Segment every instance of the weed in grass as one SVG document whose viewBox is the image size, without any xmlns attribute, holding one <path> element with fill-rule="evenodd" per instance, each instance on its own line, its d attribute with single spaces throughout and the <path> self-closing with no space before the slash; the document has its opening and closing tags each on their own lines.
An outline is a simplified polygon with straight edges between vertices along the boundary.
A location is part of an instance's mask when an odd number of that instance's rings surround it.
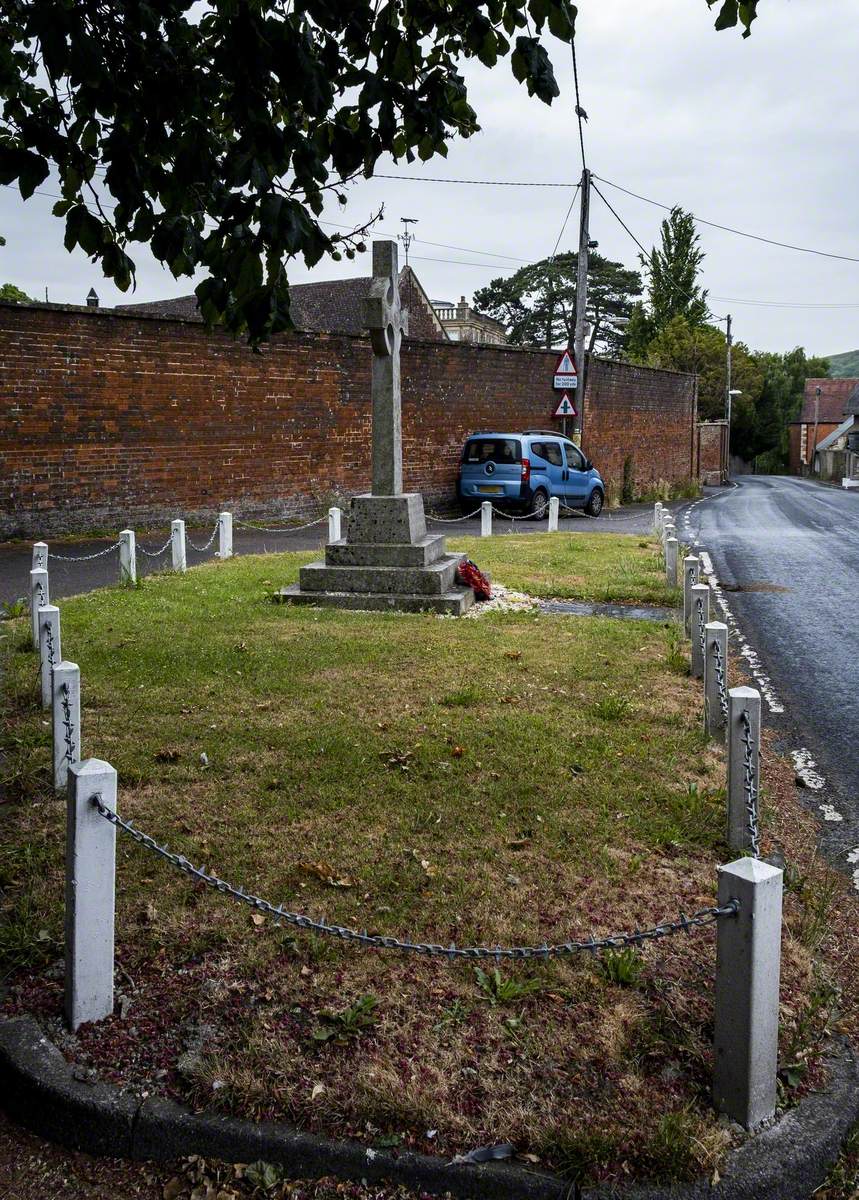
<svg viewBox="0 0 859 1200">
<path fill-rule="evenodd" d="M 834 871 L 824 870 L 809 873 L 803 882 L 801 890 L 802 905 L 802 914 L 798 938 L 802 945 L 812 953 L 817 953 L 829 933 L 831 912 L 840 894 L 842 885 L 838 876 Z"/>
<path fill-rule="evenodd" d="M 324 1011 L 319 1015 L 323 1024 L 314 1030 L 312 1036 L 315 1041 L 322 1043 L 346 1044 L 371 1030 L 378 1019 L 375 1012 L 378 1002 L 375 996 L 365 995 L 350 1006 L 338 1012 Z"/>
<path fill-rule="evenodd" d="M 829 1172 L 826 1181 L 814 1192 L 815 1200 L 855 1200 L 859 1193 L 859 1123 L 857 1123 L 845 1139 L 838 1159 Z"/>
<path fill-rule="evenodd" d="M 644 964 L 642 955 L 632 947 L 625 947 L 621 949 L 608 948 L 600 956 L 598 960 L 600 968 L 608 981 L 617 985 L 627 987 L 636 987 L 639 983 Z"/>
<path fill-rule="evenodd" d="M 688 1107 L 664 1114 L 659 1120 L 655 1133 L 648 1146 L 646 1152 L 654 1180 L 668 1182 L 686 1179 L 706 1171 L 711 1172 L 721 1157 L 728 1139 L 727 1131 L 710 1129 L 705 1132 L 700 1118 Z"/>
<path fill-rule="evenodd" d="M 806 1073 L 809 1060 L 823 1041 L 830 1035 L 833 1024 L 838 1015 L 841 996 L 840 990 L 820 967 L 815 967 L 812 989 L 781 1054 L 778 1075 L 779 1093 L 783 1103 L 789 1101 L 791 1092 L 800 1084 Z"/>
<path fill-rule="evenodd" d="M 669 669 L 674 673 L 684 676 L 688 676 L 690 669 L 681 628 L 678 623 L 671 623 L 666 626 L 666 659 Z"/>
<path fill-rule="evenodd" d="M 22 597 L 12 601 L 4 602 L 0 602 L 0 619 L 7 620 L 15 620 L 24 616 L 28 613 L 29 607 L 26 599 Z"/>
<path fill-rule="evenodd" d="M 284 1170 L 278 1165 L 259 1160 L 248 1165 L 244 1171 L 244 1179 L 255 1188 L 264 1193 L 272 1192 L 285 1178 Z"/>
<path fill-rule="evenodd" d="M 476 705 L 480 702 L 481 696 L 480 692 L 475 688 L 466 687 L 449 693 L 440 699 L 440 704 L 445 707 L 471 707 Z"/>
<path fill-rule="evenodd" d="M 482 993 L 481 999 L 487 1000 L 493 1006 L 501 1004 L 514 1003 L 520 1001 L 542 989 L 540 981 L 533 979 L 527 980 L 505 979 L 497 967 L 486 973 L 481 967 L 475 967 L 475 979 Z"/>
<path fill-rule="evenodd" d="M 616 695 L 610 695 L 597 702 L 593 707 L 594 714 L 604 720 L 619 720 L 628 715 L 631 709 L 631 702 L 627 697 Z"/>
<path fill-rule="evenodd" d="M 573 1132 L 567 1128 L 561 1128 L 548 1136 L 543 1147 L 545 1156 L 555 1163 L 560 1174 L 578 1184 L 585 1184 L 596 1180 L 602 1168 L 612 1159 L 616 1152 L 616 1147 L 612 1138 L 600 1131 Z"/>
</svg>

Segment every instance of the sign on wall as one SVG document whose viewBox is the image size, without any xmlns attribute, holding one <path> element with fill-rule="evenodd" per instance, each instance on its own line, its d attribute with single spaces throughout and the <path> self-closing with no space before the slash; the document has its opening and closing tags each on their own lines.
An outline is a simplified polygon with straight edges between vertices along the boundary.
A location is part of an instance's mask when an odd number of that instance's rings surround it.
<svg viewBox="0 0 859 1200">
<path fill-rule="evenodd" d="M 568 348 L 561 355 L 555 368 L 553 387 L 559 390 L 575 390 L 578 384 L 577 372 Z"/>
</svg>

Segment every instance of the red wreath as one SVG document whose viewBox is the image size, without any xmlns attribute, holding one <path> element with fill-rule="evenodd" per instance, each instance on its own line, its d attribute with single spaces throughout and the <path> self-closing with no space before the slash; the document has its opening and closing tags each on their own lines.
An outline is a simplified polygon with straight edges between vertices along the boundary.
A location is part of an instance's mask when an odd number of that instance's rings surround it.
<svg viewBox="0 0 859 1200">
<path fill-rule="evenodd" d="M 473 589 L 476 601 L 484 601 L 492 598 L 490 581 L 479 569 L 473 561 L 463 558 L 458 565 L 457 572 L 458 583 Z"/>
</svg>

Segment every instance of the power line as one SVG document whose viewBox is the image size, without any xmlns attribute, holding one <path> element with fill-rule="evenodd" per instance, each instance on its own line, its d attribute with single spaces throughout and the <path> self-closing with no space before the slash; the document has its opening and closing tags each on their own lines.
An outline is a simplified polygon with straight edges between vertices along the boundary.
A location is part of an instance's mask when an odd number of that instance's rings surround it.
<svg viewBox="0 0 859 1200">
<path fill-rule="evenodd" d="M 562 238 L 571 214 L 581 185 L 577 184 L 574 189 L 572 197 L 559 233 L 554 246 L 550 259 L 550 263 L 554 261 Z"/>
<path fill-rule="evenodd" d="M 584 111 L 581 106 L 580 101 L 578 75 L 575 42 L 575 33 L 571 38 L 571 47 L 575 96 L 575 113 L 577 118 L 582 164 L 583 170 L 587 169 L 585 153 L 583 130 L 583 123 Z"/>
<path fill-rule="evenodd" d="M 767 244 L 804 253 L 850 262 L 859 262 L 859 258 L 815 249 L 784 242 L 739 230 L 739 229 L 707 220 L 692 214 L 697 223 L 705 225 L 743 237 Z M 673 207 L 636 193 L 602 177 L 594 176 L 602 182 L 632 197 L 670 212 Z"/>
<path fill-rule="evenodd" d="M 492 180 L 417 176 L 409 175 L 375 173 L 368 179 L 381 179 L 427 183 L 427 182 L 447 184 L 482 186 L 515 187 L 566 188 L 574 186 L 573 181 L 555 182 Z"/>
<path fill-rule="evenodd" d="M 614 217 L 642 252 L 646 259 L 650 257 L 643 245 L 608 201 L 597 186 L 593 184 L 593 190 L 598 194 Z M 701 298 L 692 295 L 686 291 L 670 276 L 665 275 L 667 280 L 675 290 L 692 303 L 700 303 Z M 711 312 L 708 308 L 706 315 L 711 318 L 721 322 L 727 318 Z"/>
</svg>

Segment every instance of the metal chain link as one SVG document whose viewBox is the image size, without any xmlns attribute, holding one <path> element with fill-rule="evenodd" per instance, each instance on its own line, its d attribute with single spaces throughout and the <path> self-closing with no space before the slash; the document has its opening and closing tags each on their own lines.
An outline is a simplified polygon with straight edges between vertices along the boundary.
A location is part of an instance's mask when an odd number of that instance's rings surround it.
<svg viewBox="0 0 859 1200">
<path fill-rule="evenodd" d="M 288 924 L 376 949 L 386 949 L 457 959 L 548 959 L 588 951 L 595 953 L 601 950 L 634 946 L 711 924 L 723 916 L 737 916 L 740 901 L 732 899 L 726 905 L 705 908 L 688 917 L 682 913 L 677 921 L 665 921 L 647 929 L 612 935 L 597 939 L 592 936 L 586 941 L 570 941 L 552 945 L 510 947 L 488 946 L 458 947 L 454 944 L 413 943 L 390 936 L 371 934 L 292 912 L 244 891 L 193 865 L 182 855 L 173 853 L 103 804 L 100 794 L 91 798 L 98 813 L 146 849 L 204 885 Z"/>
<path fill-rule="evenodd" d="M 696 598 L 696 605 L 699 643 L 702 665 L 706 654 L 706 644 L 703 600 L 700 596 Z"/>
<path fill-rule="evenodd" d="M 263 527 L 243 521 L 238 520 L 234 520 L 234 525 L 240 527 L 260 532 L 273 533 L 292 533 L 307 529 L 325 522 L 329 519 L 326 515 L 320 518 L 302 525 L 286 527 Z"/>
<path fill-rule="evenodd" d="M 742 737 L 744 749 L 744 790 L 746 798 L 747 819 L 752 852 L 755 858 L 760 858 L 760 836 L 758 818 L 758 792 L 754 760 L 754 748 L 752 736 L 751 721 L 749 710 L 744 708 L 740 715 L 743 726 L 743 733 Z"/>
<path fill-rule="evenodd" d="M 49 551 L 48 558 L 68 562 L 79 562 L 90 561 L 97 558 L 102 557 L 114 551 L 119 548 L 121 543 L 118 539 L 117 541 L 109 546 L 90 555 L 78 556 L 67 556 L 59 555 Z"/>
<path fill-rule="evenodd" d="M 520 515 L 509 514 L 499 509 L 494 505 L 492 505 L 492 511 L 501 517 L 513 521 L 521 521 L 528 520 L 539 517 L 549 508 L 548 500 L 542 504 L 539 509 L 535 509 L 528 513 Z"/>
<path fill-rule="evenodd" d="M 41 580 L 37 580 L 35 586 L 38 597 L 38 601 L 36 607 L 44 607 L 46 601 L 44 584 Z"/>
<path fill-rule="evenodd" d="M 482 512 L 480 507 L 471 513 L 455 518 L 441 518 L 431 513 L 425 513 L 427 519 L 439 523 L 456 523 L 474 518 Z"/>
<path fill-rule="evenodd" d="M 219 530 L 220 521 L 219 519 L 216 523 L 211 535 L 206 543 L 202 546 L 197 546 L 186 536 L 187 545 L 192 549 L 199 553 L 205 553 L 211 546 Z"/>
<path fill-rule="evenodd" d="M 164 545 L 158 551 L 150 551 L 141 545 L 136 546 L 145 556 L 152 558 L 160 557 L 171 545 L 172 539 L 172 529 L 171 533 Z"/>
<path fill-rule="evenodd" d="M 48 664 L 51 669 L 55 666 L 55 653 L 52 624 L 50 621 L 46 621 L 42 624 L 45 631 L 45 636 Z"/>
<path fill-rule="evenodd" d="M 60 690 L 60 696 L 63 713 L 64 740 L 66 747 L 65 757 L 71 765 L 75 760 L 74 728 L 71 719 L 71 710 L 69 698 L 69 687 L 68 683 L 63 683 Z"/>
<path fill-rule="evenodd" d="M 719 702 L 723 721 L 727 724 L 729 716 L 728 693 L 724 659 L 722 655 L 721 646 L 718 638 L 714 638 L 712 645 L 714 650 L 715 668 L 719 693 Z"/>
</svg>

